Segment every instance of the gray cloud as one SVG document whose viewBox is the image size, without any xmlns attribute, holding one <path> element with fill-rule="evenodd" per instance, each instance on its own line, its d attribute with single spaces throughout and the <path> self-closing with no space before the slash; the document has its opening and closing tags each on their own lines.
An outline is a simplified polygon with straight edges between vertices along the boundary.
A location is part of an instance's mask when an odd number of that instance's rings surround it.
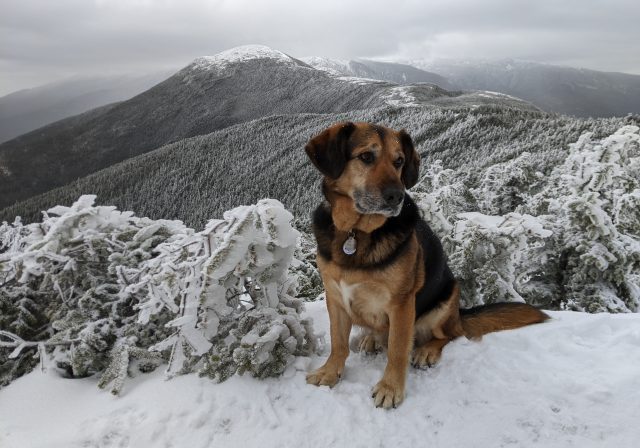
<svg viewBox="0 0 640 448">
<path fill-rule="evenodd" d="M 215 53 L 234 46 L 253 43 L 265 44 L 295 56 L 410 58 L 495 58 L 512 57 L 542 62 L 640 74 L 640 28 L 636 25 L 640 12 L 640 2 L 633 0 L 558 1 L 554 0 L 521 1 L 517 0 L 392 0 L 321 1 L 279 0 L 273 1 L 217 0 L 0 0 L 0 94 L 70 76 L 131 72 L 143 72 L 183 66 L 195 57 Z"/>
</svg>

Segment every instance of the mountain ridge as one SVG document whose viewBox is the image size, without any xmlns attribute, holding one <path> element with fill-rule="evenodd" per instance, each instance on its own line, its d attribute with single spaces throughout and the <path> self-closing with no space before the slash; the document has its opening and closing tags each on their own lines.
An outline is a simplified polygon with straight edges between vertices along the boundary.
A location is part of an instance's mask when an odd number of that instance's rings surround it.
<svg viewBox="0 0 640 448">
<path fill-rule="evenodd" d="M 528 101 L 546 111 L 584 117 L 606 117 L 640 113 L 640 75 L 569 67 L 508 58 L 503 59 L 463 60 L 442 59 L 433 61 L 417 60 L 416 59 L 403 62 L 438 73 L 450 80 L 457 88 L 467 90 L 484 90 L 497 91 L 518 97 Z"/>
<path fill-rule="evenodd" d="M 333 76 L 343 76 L 365 78 L 393 82 L 399 84 L 411 84 L 423 82 L 431 83 L 448 90 L 453 90 L 454 86 L 444 77 L 436 73 L 430 72 L 408 64 L 371 60 L 359 58 L 351 60 L 343 60 L 320 57 L 307 57 L 299 59 L 315 68 L 326 72 Z"/>
<path fill-rule="evenodd" d="M 166 70 L 142 75 L 125 75 L 103 76 L 75 77 L 39 86 L 29 89 L 23 89 L 0 97 L 0 143 L 7 141 L 60 120 L 86 112 L 95 108 L 129 99 L 157 84 L 171 75 L 173 71 Z"/>
</svg>

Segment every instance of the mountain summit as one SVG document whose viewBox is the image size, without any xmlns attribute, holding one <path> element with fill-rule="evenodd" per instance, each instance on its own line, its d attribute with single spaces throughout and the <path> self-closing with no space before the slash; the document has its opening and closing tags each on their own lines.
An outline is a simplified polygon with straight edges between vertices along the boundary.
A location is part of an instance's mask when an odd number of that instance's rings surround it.
<svg viewBox="0 0 640 448">
<path fill-rule="evenodd" d="M 212 56 L 204 56 L 196 59 L 186 68 L 190 69 L 222 71 L 232 65 L 258 59 L 268 59 L 282 63 L 292 65 L 300 65 L 296 60 L 282 52 L 263 45 L 246 45 L 232 48 L 224 51 Z"/>
</svg>

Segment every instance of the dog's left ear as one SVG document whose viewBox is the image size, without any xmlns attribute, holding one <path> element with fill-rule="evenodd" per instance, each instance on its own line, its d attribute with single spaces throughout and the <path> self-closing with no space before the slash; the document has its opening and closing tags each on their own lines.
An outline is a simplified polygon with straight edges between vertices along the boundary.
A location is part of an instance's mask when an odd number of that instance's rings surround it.
<svg viewBox="0 0 640 448">
<path fill-rule="evenodd" d="M 313 163 L 319 170 L 322 174 L 336 180 L 342 173 L 350 156 L 348 142 L 349 138 L 355 129 L 355 125 L 351 122 L 347 122 L 337 124 L 328 128 L 321 133 L 310 140 L 305 147 L 305 151 Z"/>
<path fill-rule="evenodd" d="M 402 171 L 401 179 L 406 189 L 409 189 L 417 183 L 420 163 L 420 157 L 415 149 L 411 138 L 407 132 L 404 129 L 399 132 L 400 140 L 404 152 L 405 162 Z"/>
</svg>

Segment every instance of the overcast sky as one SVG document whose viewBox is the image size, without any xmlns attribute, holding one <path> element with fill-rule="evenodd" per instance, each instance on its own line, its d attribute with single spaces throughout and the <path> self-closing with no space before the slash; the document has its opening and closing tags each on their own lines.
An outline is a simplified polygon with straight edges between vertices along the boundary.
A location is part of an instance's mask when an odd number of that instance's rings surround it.
<svg viewBox="0 0 640 448">
<path fill-rule="evenodd" d="M 640 0 L 413 0 L 409 1 L 347 0 L 252 0 L 0 0 L 0 95 L 71 76 L 107 73 L 143 73 L 183 66 L 196 57 L 214 54 L 230 47 L 247 44 L 264 44 L 297 57 L 314 55 L 338 58 L 371 57 L 394 59 L 425 58 L 517 58 L 547 63 L 640 74 Z"/>
</svg>

